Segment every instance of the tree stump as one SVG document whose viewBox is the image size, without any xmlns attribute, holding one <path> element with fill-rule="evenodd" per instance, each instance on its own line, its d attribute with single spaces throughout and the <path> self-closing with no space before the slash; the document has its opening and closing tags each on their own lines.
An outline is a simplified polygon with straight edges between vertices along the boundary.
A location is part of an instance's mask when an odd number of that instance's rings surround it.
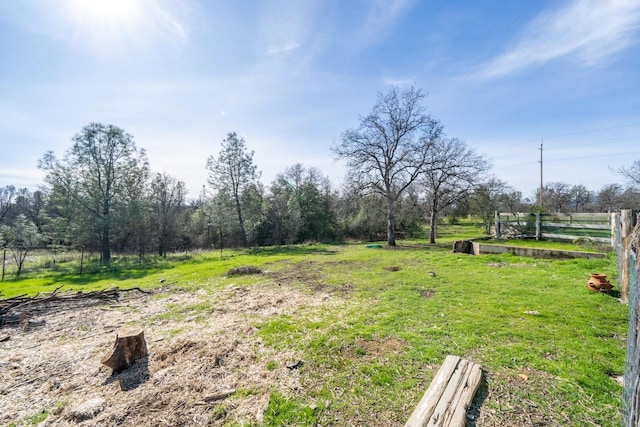
<svg viewBox="0 0 640 427">
<path fill-rule="evenodd" d="M 454 242 L 453 247 L 453 252 L 456 253 L 472 254 L 474 253 L 473 246 L 473 242 L 468 240 L 458 240 Z"/>
<path fill-rule="evenodd" d="M 136 361 L 145 357 L 148 355 L 147 345 L 144 336 L 144 331 L 140 328 L 122 328 L 117 333 L 116 340 L 112 349 L 102 358 L 101 363 L 113 369 L 114 372 L 121 372 L 131 367 Z"/>
</svg>

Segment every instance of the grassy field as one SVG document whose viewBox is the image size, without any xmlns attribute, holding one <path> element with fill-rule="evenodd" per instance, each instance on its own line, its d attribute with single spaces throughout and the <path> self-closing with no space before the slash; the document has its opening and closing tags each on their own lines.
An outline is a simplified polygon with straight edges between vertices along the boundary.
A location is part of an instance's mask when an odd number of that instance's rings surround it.
<svg viewBox="0 0 640 427">
<path fill-rule="evenodd" d="M 545 260 L 516 257 L 512 255 L 472 256 L 451 253 L 450 239 L 482 234 L 478 229 L 456 225 L 459 230 L 441 230 L 441 245 L 428 245 L 423 242 L 401 242 L 397 248 L 369 248 L 364 244 L 316 245 L 190 254 L 173 259 L 138 262 L 121 259 L 109 270 L 95 270 L 80 277 L 73 267 L 0 283 L 4 297 L 27 293 L 48 292 L 64 284 L 64 289 L 94 290 L 115 287 L 165 287 L 164 293 L 198 291 L 203 300 L 192 306 L 167 311 L 164 318 L 207 317 L 218 293 L 231 286 L 281 289 L 284 298 L 288 288 L 305 293 L 330 295 L 337 303 L 247 319 L 263 344 L 275 351 L 291 351 L 300 356 L 300 389 L 291 390 L 274 383 L 270 388 L 268 405 L 260 424 L 267 426 L 363 425 L 403 425 L 448 353 L 471 359 L 483 367 L 484 379 L 471 411 L 469 425 L 526 426 L 616 426 L 620 424 L 621 387 L 615 380 L 623 371 L 628 308 L 610 295 L 589 292 L 584 286 L 591 272 L 605 273 L 615 285 L 616 268 L 613 256 L 603 260 Z M 233 267 L 258 266 L 264 274 L 233 276 L 225 274 Z M 226 420 L 226 425 L 256 425 L 254 421 L 243 421 L 236 418 Z M 224 415 L 226 405 L 233 405 L 233 397 L 211 409 Z M 266 369 L 280 369 L 279 360 L 263 360 Z"/>
</svg>

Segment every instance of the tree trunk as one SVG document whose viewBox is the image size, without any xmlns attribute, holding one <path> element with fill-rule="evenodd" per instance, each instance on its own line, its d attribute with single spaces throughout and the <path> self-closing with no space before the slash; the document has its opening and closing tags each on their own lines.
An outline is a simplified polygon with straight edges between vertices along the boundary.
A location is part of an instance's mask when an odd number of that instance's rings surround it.
<svg viewBox="0 0 640 427">
<path fill-rule="evenodd" d="M 395 229 L 395 220 L 393 212 L 393 202 L 391 198 L 387 196 L 387 242 L 389 246 L 396 246 L 395 236 L 396 238 Z"/>
<path fill-rule="evenodd" d="M 248 242 L 244 226 L 244 222 L 242 214 L 241 207 L 238 194 L 235 194 L 235 198 L 238 217 L 241 237 L 242 243 L 244 248 L 248 247 Z"/>
<path fill-rule="evenodd" d="M 120 372 L 129 368 L 138 360 L 147 356 L 148 352 L 143 330 L 140 328 L 123 328 L 118 331 L 113 348 L 102 358 L 101 363 L 113 369 L 114 372 Z"/>
<path fill-rule="evenodd" d="M 430 227 L 429 240 L 430 244 L 435 244 L 436 231 L 437 221 L 437 211 L 436 206 L 432 206 L 432 208 L 430 218 Z"/>
<path fill-rule="evenodd" d="M 108 208 L 103 211 L 102 226 L 101 259 L 102 265 L 110 265 L 110 231 L 109 216 L 109 212 Z"/>
</svg>

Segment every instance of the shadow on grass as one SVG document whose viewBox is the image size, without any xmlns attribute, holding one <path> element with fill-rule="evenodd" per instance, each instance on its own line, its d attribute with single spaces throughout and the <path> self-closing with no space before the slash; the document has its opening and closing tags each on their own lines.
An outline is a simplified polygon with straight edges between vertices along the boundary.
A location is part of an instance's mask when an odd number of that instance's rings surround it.
<svg viewBox="0 0 640 427">
<path fill-rule="evenodd" d="M 482 405 L 487 398 L 488 398 L 489 392 L 488 386 L 486 378 L 486 374 L 483 369 L 480 385 L 473 399 L 467 412 L 465 423 L 465 427 L 475 427 L 478 419 L 479 419 Z"/>
<path fill-rule="evenodd" d="M 195 266 L 243 256 L 251 257 L 255 259 L 263 257 L 268 258 L 275 256 L 300 257 L 311 255 L 333 255 L 337 253 L 340 244 L 312 244 L 306 245 L 263 247 L 244 249 L 225 249 L 225 253 L 220 257 L 216 257 L 217 251 L 212 251 L 201 253 L 171 256 L 164 258 L 150 256 L 141 260 L 136 256 L 114 256 L 110 265 L 101 265 L 97 259 L 89 261 L 85 260 L 82 274 L 80 274 L 80 263 L 61 263 L 56 265 L 55 269 L 41 269 L 36 268 L 26 271 L 19 277 L 5 277 L 4 283 L 17 285 L 24 280 L 40 279 L 40 285 L 47 286 L 58 285 L 63 282 L 76 287 L 93 284 L 95 282 L 106 280 L 121 281 L 133 279 L 141 279 L 154 274 L 159 274 L 185 264 L 190 264 Z"/>
<path fill-rule="evenodd" d="M 616 299 L 619 299 L 621 296 L 621 294 L 619 290 L 612 289 L 608 294 L 610 296 Z"/>
<path fill-rule="evenodd" d="M 334 255 L 338 252 L 335 248 L 346 246 L 346 244 L 340 243 L 334 243 L 330 244 L 317 245 L 313 244 L 307 245 L 292 245 L 280 246 L 258 247 L 247 250 L 246 254 L 254 256 L 268 256 L 270 257 L 276 255 L 298 256 L 317 255 Z"/>
</svg>

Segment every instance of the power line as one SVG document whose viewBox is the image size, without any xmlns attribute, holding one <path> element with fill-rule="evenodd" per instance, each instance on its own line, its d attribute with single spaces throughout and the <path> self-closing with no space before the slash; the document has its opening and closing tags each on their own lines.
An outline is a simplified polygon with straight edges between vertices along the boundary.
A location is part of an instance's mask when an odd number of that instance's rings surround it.
<svg viewBox="0 0 640 427">
<path fill-rule="evenodd" d="M 640 126 L 640 122 L 635 122 L 637 123 L 632 123 L 614 126 L 600 128 L 594 129 L 571 132 L 567 133 L 548 136 L 544 136 L 541 138 L 545 140 L 558 138 L 568 136 L 578 135 L 590 133 L 600 132 L 608 130 L 619 129 Z M 540 138 L 532 138 L 527 140 L 520 142 L 509 144 L 510 147 L 514 147 L 518 146 L 525 145 L 540 141 Z M 624 138 L 632 139 L 636 138 L 640 139 L 640 136 L 632 136 L 630 137 L 621 137 Z M 610 140 L 600 140 L 603 142 L 607 142 Z M 598 140 L 593 142 L 596 143 L 600 141 Z M 617 141 L 611 140 L 612 143 Z"/>
<path fill-rule="evenodd" d="M 568 133 L 550 136 L 545 136 L 544 139 L 551 139 L 560 137 L 569 136 L 588 133 L 598 132 L 608 130 L 623 128 L 629 127 L 640 126 L 640 122 L 638 123 L 634 123 L 628 124 L 609 127 L 590 130 L 586 130 Z"/>
<path fill-rule="evenodd" d="M 601 158 L 614 157 L 620 156 L 635 155 L 640 155 L 640 151 L 635 151 L 631 152 L 624 152 L 620 153 L 602 154 L 592 155 L 576 156 L 560 158 L 556 158 L 551 160 L 547 159 L 547 162 L 555 162 L 571 160 L 581 160 Z"/>
<path fill-rule="evenodd" d="M 565 143 L 561 146 L 556 146 L 555 149 L 568 148 L 578 146 L 582 147 L 583 146 L 606 145 L 627 141 L 635 141 L 640 140 L 640 136 L 624 136 L 626 137 L 621 137 L 595 140 L 583 142 L 584 141 L 577 141 L 569 143 Z"/>
</svg>

